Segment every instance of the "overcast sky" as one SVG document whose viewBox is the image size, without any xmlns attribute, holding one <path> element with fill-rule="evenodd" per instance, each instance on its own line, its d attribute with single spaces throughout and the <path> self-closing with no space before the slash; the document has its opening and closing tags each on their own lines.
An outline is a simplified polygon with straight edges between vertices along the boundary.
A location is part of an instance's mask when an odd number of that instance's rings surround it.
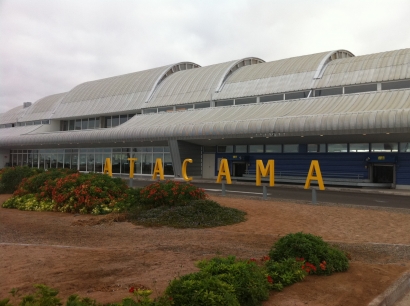
<svg viewBox="0 0 410 306">
<path fill-rule="evenodd" d="M 346 49 L 357 55 L 374 53 L 410 47 L 410 0 L 265 0 L 94 0 L 0 0 L 0 114 L 27 101 L 33 102 L 48 95 L 65 92 L 83 82 L 139 71 L 182 61 L 191 61 L 203 66 L 251 56 L 270 61 L 296 56 L 338 49 Z"/>
</svg>

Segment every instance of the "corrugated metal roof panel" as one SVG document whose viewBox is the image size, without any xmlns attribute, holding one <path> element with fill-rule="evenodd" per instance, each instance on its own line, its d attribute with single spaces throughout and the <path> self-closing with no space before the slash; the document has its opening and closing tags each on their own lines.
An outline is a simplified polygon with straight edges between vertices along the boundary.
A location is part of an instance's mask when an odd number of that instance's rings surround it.
<svg viewBox="0 0 410 306">
<path fill-rule="evenodd" d="M 122 125 L 115 128 L 108 129 L 46 133 L 38 134 L 34 132 L 18 137 L 8 137 L 4 134 L 5 128 L 0 131 L 0 146 L 46 144 L 58 143 L 62 144 L 73 142 L 90 144 L 94 142 L 103 142 L 147 140 L 162 140 L 171 138 L 186 139 L 211 138 L 216 136 L 229 137 L 237 137 L 243 134 L 250 134 L 280 132 L 289 136 L 301 134 L 305 135 L 363 133 L 377 133 L 384 129 L 386 131 L 410 131 L 410 90 L 387 91 L 313 98 L 273 103 L 262 103 L 229 107 L 208 108 L 199 110 L 136 116 Z"/>
<path fill-rule="evenodd" d="M 1 114 L 0 119 L 0 124 L 5 124 L 14 123 L 18 122 L 19 118 L 24 115 L 28 108 L 24 108 L 23 106 L 20 106 L 13 108 L 6 112 Z"/>
<path fill-rule="evenodd" d="M 65 93 L 60 93 L 62 94 L 57 94 L 48 96 L 38 100 L 29 107 L 25 113 L 18 121 L 22 122 L 45 119 L 50 119 L 52 116 L 54 111 L 65 95 Z"/>
<path fill-rule="evenodd" d="M 403 50 L 398 50 L 374 54 L 334 60 L 328 63 L 321 79 L 317 79 L 314 84 L 314 88 L 319 88 L 368 83 L 375 82 L 390 81 L 410 78 L 410 49 L 401 49 Z"/>
</svg>

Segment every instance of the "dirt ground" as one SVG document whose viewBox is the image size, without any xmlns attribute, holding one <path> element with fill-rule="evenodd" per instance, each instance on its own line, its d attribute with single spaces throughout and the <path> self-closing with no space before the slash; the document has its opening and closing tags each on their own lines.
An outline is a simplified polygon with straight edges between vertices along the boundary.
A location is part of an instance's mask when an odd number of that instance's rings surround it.
<svg viewBox="0 0 410 306">
<path fill-rule="evenodd" d="M 272 293 L 270 299 L 264 305 L 296 306 L 301 305 L 329 306 L 342 305 L 358 306 L 366 305 L 389 286 L 405 271 L 410 269 L 410 213 L 404 210 L 355 208 L 343 206 L 269 201 L 248 198 L 212 196 L 212 199 L 223 205 L 247 211 L 247 221 L 236 225 L 207 229 L 146 228 L 126 222 L 114 222 L 106 217 L 98 217 L 47 212 L 31 212 L 0 208 L 0 299 L 7 297 L 10 290 L 15 287 L 24 293 L 33 292 L 32 285 L 40 283 L 59 289 L 62 299 L 74 293 L 94 298 L 103 303 L 116 302 L 129 295 L 128 290 L 131 286 L 148 287 L 160 295 L 172 278 L 198 270 L 194 266 L 196 261 L 217 256 L 235 255 L 239 258 L 260 258 L 268 253 L 269 249 L 278 238 L 289 233 L 301 231 L 322 236 L 324 240 L 337 244 L 351 255 L 351 265 L 348 272 L 335 274 L 327 277 L 309 276 L 303 281 L 286 288 L 281 292 Z M 0 204 L 6 199 L 9 195 L 0 195 Z"/>
</svg>

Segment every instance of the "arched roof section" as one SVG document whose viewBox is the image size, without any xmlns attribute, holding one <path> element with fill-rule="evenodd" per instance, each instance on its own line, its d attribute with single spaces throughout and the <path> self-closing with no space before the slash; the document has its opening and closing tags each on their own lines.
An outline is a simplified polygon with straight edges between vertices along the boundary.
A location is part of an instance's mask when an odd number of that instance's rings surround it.
<svg viewBox="0 0 410 306">
<path fill-rule="evenodd" d="M 54 116 L 56 118 L 78 117 L 111 113 L 125 112 L 139 109 L 154 91 L 157 86 L 165 79 L 176 72 L 199 67 L 199 65 L 189 62 L 183 62 L 175 64 L 169 65 L 138 72 L 83 83 L 75 87 L 67 93 L 56 110 Z"/>
<path fill-rule="evenodd" d="M 339 49 L 341 50 L 337 50 L 329 52 L 322 60 L 319 65 L 316 71 L 314 78 L 316 79 L 321 78 L 325 69 L 327 64 L 332 61 L 338 59 L 353 57 L 354 57 L 354 54 L 347 50 L 345 50 Z"/>
<path fill-rule="evenodd" d="M 310 89 L 312 81 L 319 65 L 329 52 L 320 53 L 284 59 L 275 61 L 262 63 L 257 65 L 247 66 L 231 74 L 226 80 L 220 92 L 215 95 L 215 99 L 219 100 L 240 97 L 263 95 Z"/>
<path fill-rule="evenodd" d="M 245 59 L 238 60 L 207 66 L 178 73 L 169 77 L 160 84 L 150 100 L 144 107 L 146 108 L 200 102 L 212 100 L 213 95 L 218 88 L 223 82 L 226 77 L 236 70 L 240 70 L 247 65 L 254 64 L 258 61 L 263 61 L 255 58 L 247 58 Z"/>
<path fill-rule="evenodd" d="M 0 114 L 0 124 L 5 124 L 14 123 L 18 122 L 19 118 L 24 115 L 25 111 L 26 113 L 27 108 L 24 108 L 22 104 L 21 106 L 15 107 L 4 113 Z"/>
<path fill-rule="evenodd" d="M 220 81 L 217 86 L 216 92 L 219 92 L 227 78 L 235 71 L 245 66 L 248 66 L 256 64 L 264 63 L 265 61 L 259 58 L 249 57 L 237 61 L 237 62 L 232 64 L 232 66 L 228 68 L 223 77 Z"/>
<path fill-rule="evenodd" d="M 38 100 L 30 106 L 22 117 L 17 121 L 21 122 L 37 120 L 46 119 L 51 119 L 55 110 L 61 101 L 64 97 L 66 93 L 59 93 L 61 94 L 56 94 L 44 97 Z"/>
<path fill-rule="evenodd" d="M 69 144 L 73 142 L 82 144 L 105 143 L 111 143 L 115 141 L 127 141 L 166 140 L 170 138 L 185 139 L 204 139 L 216 137 L 234 137 L 252 136 L 256 134 L 275 134 L 279 136 L 322 135 L 334 135 L 389 132 L 409 133 L 410 129 L 410 90 L 387 91 L 337 96 L 318 97 L 277 103 L 261 103 L 229 107 L 207 108 L 199 110 L 136 116 L 122 125 L 115 128 L 107 129 L 45 133 L 41 134 L 34 132 L 24 134 L 20 133 L 19 137 L 0 134 L 0 146 L 34 145 L 43 144 Z"/>
<path fill-rule="evenodd" d="M 320 79 L 317 79 L 314 83 L 314 88 L 322 88 L 349 85 L 399 80 L 406 79 L 410 79 L 410 49 L 403 49 L 361 56 L 338 59 L 336 59 L 328 63 L 325 68 Z"/>
</svg>

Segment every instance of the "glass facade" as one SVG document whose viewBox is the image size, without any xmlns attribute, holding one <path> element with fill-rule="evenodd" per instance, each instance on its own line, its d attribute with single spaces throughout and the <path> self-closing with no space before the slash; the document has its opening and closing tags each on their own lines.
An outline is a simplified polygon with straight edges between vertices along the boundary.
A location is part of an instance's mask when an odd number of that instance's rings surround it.
<svg viewBox="0 0 410 306">
<path fill-rule="evenodd" d="M 26 166 L 46 169 L 53 168 L 66 168 L 75 169 L 85 172 L 103 172 L 103 170 L 106 158 L 111 158 L 112 172 L 115 174 L 129 174 L 130 170 L 130 162 L 127 158 L 138 158 L 134 163 L 134 174 L 152 174 L 156 159 L 161 158 L 163 165 L 165 175 L 174 175 L 171 155 L 168 147 L 139 147 L 137 148 L 93 148 L 71 149 L 52 149 L 30 150 L 11 150 L 11 166 Z"/>
</svg>

